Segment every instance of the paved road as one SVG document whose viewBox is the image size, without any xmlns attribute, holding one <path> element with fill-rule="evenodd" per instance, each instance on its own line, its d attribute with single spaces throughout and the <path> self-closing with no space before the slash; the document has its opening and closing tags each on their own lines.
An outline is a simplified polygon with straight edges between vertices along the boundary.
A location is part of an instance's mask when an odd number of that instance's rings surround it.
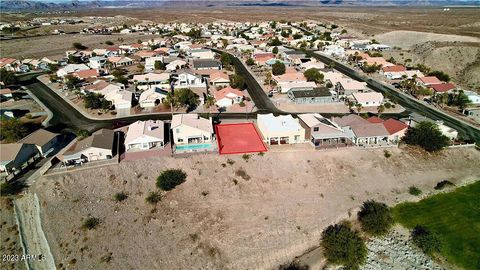
<svg viewBox="0 0 480 270">
<path fill-rule="evenodd" d="M 440 120 L 444 122 L 444 124 L 457 130 L 460 134 L 476 141 L 480 141 L 480 129 L 470 124 L 449 115 L 429 105 L 427 105 L 416 99 L 408 95 L 398 91 L 394 88 L 388 85 L 383 84 L 373 79 L 359 73 L 350 67 L 327 56 L 312 52 L 312 56 L 328 65 L 329 65 L 333 62 L 336 69 L 346 75 L 359 81 L 366 82 L 369 88 L 387 95 L 387 96 L 392 97 L 394 100 L 405 108 L 434 120 Z"/>
<path fill-rule="evenodd" d="M 286 113 L 278 109 L 277 109 L 270 99 L 266 94 L 261 86 L 258 82 L 248 70 L 242 62 L 242 61 L 230 53 L 222 50 L 211 48 L 214 51 L 218 53 L 228 53 L 233 61 L 233 65 L 235 66 L 236 72 L 244 78 L 247 85 L 247 90 L 250 96 L 254 102 L 259 112 L 264 113 L 272 113 L 279 114 Z"/>
<path fill-rule="evenodd" d="M 93 131 L 103 128 L 109 128 L 121 126 L 140 120 L 171 120 L 171 113 L 163 113 L 143 115 L 137 115 L 125 117 L 120 117 L 113 120 L 100 120 L 87 118 L 75 108 L 44 84 L 39 81 L 26 85 L 26 87 L 53 112 L 53 117 L 49 123 L 56 128 L 53 129 L 60 131 L 64 129 L 70 130 L 83 129 Z M 212 114 L 213 117 L 217 117 L 220 119 L 245 119 L 247 114 L 243 113 L 224 113 Z M 257 112 L 252 112 L 248 114 L 248 118 L 256 118 Z"/>
</svg>

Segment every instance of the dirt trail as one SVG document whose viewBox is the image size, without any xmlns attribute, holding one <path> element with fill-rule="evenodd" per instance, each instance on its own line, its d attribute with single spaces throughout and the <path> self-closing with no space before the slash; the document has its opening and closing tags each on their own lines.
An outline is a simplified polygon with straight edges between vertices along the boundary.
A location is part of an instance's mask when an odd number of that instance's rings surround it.
<svg viewBox="0 0 480 270">
<path fill-rule="evenodd" d="M 42 270 L 42 269 L 49 270 L 56 269 L 54 259 L 52 255 L 46 238 L 41 225 L 40 208 L 39 201 L 36 193 L 26 193 L 24 196 L 14 201 L 15 212 L 17 216 L 18 223 L 21 236 L 25 250 L 25 254 L 38 257 L 27 260 L 29 269 Z"/>
</svg>

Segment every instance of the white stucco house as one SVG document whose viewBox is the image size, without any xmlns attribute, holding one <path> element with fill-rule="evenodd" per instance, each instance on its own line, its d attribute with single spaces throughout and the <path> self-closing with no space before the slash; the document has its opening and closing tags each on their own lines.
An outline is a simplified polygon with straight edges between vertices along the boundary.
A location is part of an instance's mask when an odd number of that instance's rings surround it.
<svg viewBox="0 0 480 270">
<path fill-rule="evenodd" d="M 207 119 L 201 117 L 197 114 L 177 114 L 173 116 L 171 126 L 173 137 L 173 142 L 175 145 L 175 152 L 186 152 L 209 151 L 214 150 L 214 133 L 213 129 L 212 118 Z"/>
<path fill-rule="evenodd" d="M 275 116 L 272 114 L 257 114 L 257 123 L 259 130 L 262 134 L 264 139 L 264 142 L 270 145 L 305 143 L 305 130 L 299 123 L 298 119 L 294 119 L 291 115 L 283 115 Z"/>
<path fill-rule="evenodd" d="M 147 150 L 154 148 L 163 148 L 165 143 L 164 138 L 164 133 L 165 131 L 164 126 L 164 122 L 159 120 L 149 120 L 147 121 L 138 121 L 129 125 L 125 140 L 125 145 L 126 151 L 130 151 Z"/>
</svg>

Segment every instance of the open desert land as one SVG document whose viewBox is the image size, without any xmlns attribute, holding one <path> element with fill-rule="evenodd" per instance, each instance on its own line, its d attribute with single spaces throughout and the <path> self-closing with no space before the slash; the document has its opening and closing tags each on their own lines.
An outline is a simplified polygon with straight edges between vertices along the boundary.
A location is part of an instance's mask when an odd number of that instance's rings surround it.
<svg viewBox="0 0 480 270">
<path fill-rule="evenodd" d="M 408 188 L 414 184 L 428 196 L 439 181 L 448 179 L 458 186 L 480 179 L 480 151 L 473 148 L 451 149 L 432 155 L 413 148 L 388 149 L 392 156 L 387 158 L 383 149 L 366 150 L 355 148 L 322 151 L 292 152 L 268 152 L 263 155 L 250 155 L 248 159 L 239 155 L 229 156 L 202 154 L 179 157 L 166 157 L 127 162 L 120 166 L 111 166 L 66 174 L 46 176 L 35 182 L 31 191 L 38 194 L 42 211 L 42 223 L 58 269 L 275 269 L 318 246 L 321 233 L 326 226 L 345 218 L 354 217 L 359 206 L 367 199 L 382 201 L 392 206 L 400 202 L 419 200 L 408 193 Z M 171 191 L 162 194 L 162 199 L 155 207 L 145 202 L 148 192 L 156 190 L 155 179 L 166 168 L 182 168 L 187 174 L 187 181 Z M 100 218 L 101 224 L 93 230 L 82 230 L 82 224 L 89 217 Z M 128 193 L 128 198 L 121 202 L 114 202 L 113 195 L 122 191 Z"/>
<path fill-rule="evenodd" d="M 107 41 L 111 41 L 116 45 L 120 45 L 124 43 L 134 43 L 140 40 L 145 41 L 160 37 L 157 35 L 148 35 L 148 36 L 139 34 L 117 35 L 102 35 L 72 34 L 70 35 L 53 35 L 2 41 L 0 45 L 0 49 L 2 53 L 2 57 L 12 57 L 21 59 L 30 58 L 35 58 L 50 57 L 55 58 L 65 57 L 65 51 L 73 48 L 72 44 L 77 41 L 90 48 L 104 48 L 109 45 L 103 44 Z M 119 41 L 118 39 L 123 39 L 123 41 Z"/>
</svg>

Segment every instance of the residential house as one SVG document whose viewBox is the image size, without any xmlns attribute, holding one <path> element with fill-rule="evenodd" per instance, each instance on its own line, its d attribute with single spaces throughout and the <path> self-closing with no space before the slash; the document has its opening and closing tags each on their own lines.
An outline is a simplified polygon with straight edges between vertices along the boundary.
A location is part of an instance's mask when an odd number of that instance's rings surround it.
<svg viewBox="0 0 480 270">
<path fill-rule="evenodd" d="M 222 65 L 220 61 L 216 60 L 208 59 L 195 59 L 191 62 L 193 63 L 193 68 L 199 70 L 209 69 L 214 70 L 220 70 L 222 69 Z"/>
<path fill-rule="evenodd" d="M 470 101 L 472 105 L 480 105 L 480 94 L 477 93 L 472 91 L 464 91 L 464 93 L 468 98 Z"/>
<path fill-rule="evenodd" d="M 367 83 L 358 81 L 348 78 L 342 78 L 335 84 L 335 89 L 338 94 L 339 95 L 343 95 L 348 96 L 354 93 L 362 92 L 366 91 L 367 87 Z"/>
<path fill-rule="evenodd" d="M 288 96 L 294 103 L 299 104 L 314 104 L 329 103 L 333 102 L 333 98 L 331 93 L 328 88 L 324 87 L 316 87 L 309 90 L 298 90 L 294 88 L 288 92 Z"/>
<path fill-rule="evenodd" d="M 407 70 L 405 66 L 399 65 L 394 65 L 390 66 L 381 67 L 380 74 L 384 76 L 388 79 L 391 80 L 395 80 L 402 79 L 403 76 L 406 75 L 405 73 Z"/>
<path fill-rule="evenodd" d="M 8 58 L 2 57 L 4 58 L 0 58 L 0 68 L 4 68 L 7 70 L 15 72 L 18 72 L 21 64 L 17 59 L 12 58 Z"/>
<path fill-rule="evenodd" d="M 178 72 L 176 78 L 175 86 L 178 87 L 204 87 L 206 86 L 203 78 L 199 75 L 197 75 L 190 71 L 184 70 Z"/>
<path fill-rule="evenodd" d="M 376 107 L 382 104 L 383 102 L 383 96 L 381 93 L 377 92 L 368 92 L 366 93 L 352 93 L 351 97 L 352 96 L 354 103 L 363 105 L 361 106 L 363 107 Z"/>
<path fill-rule="evenodd" d="M 216 91 L 214 95 L 216 102 L 215 104 L 219 107 L 228 107 L 234 104 L 236 104 L 240 103 L 244 100 L 244 96 L 243 92 L 237 89 L 229 87 L 227 87 L 220 90 Z"/>
<path fill-rule="evenodd" d="M 341 57 L 341 58 L 345 57 L 345 49 L 342 47 L 338 45 L 335 45 L 331 44 L 333 45 L 328 45 L 323 48 L 323 53 L 330 56 L 337 57 Z"/>
<path fill-rule="evenodd" d="M 388 139 L 389 142 L 396 144 L 398 144 L 403 137 L 405 136 L 408 129 L 408 125 L 398 120 L 391 118 L 384 120 L 374 116 L 367 119 L 370 123 L 382 123 L 389 134 Z"/>
<path fill-rule="evenodd" d="M 356 145 L 361 146 L 385 146 L 389 145 L 389 138 L 390 134 L 382 123 L 372 123 L 355 114 L 351 114 L 346 116 L 340 117 L 335 117 L 331 120 L 343 129 L 349 130 L 354 133 L 353 141 Z"/>
<path fill-rule="evenodd" d="M 480 122 L 480 107 L 469 107 L 464 110 L 464 114 L 473 119 L 477 121 L 478 122 Z"/>
<path fill-rule="evenodd" d="M 40 156 L 35 145 L 31 144 L 21 143 L 13 143 L 11 144 L 0 144 L 0 175 L 5 176 L 19 172 L 30 163 Z"/>
<path fill-rule="evenodd" d="M 442 84 L 442 80 L 441 82 L 437 77 L 433 76 L 429 76 L 425 77 L 421 77 L 416 79 L 416 82 L 418 86 L 427 87 L 434 84 Z"/>
<path fill-rule="evenodd" d="M 50 132 L 44 129 L 39 129 L 19 141 L 19 143 L 30 144 L 35 145 L 39 154 L 43 157 L 47 157 L 51 153 L 54 151 L 54 147 L 58 142 L 58 134 Z"/>
<path fill-rule="evenodd" d="M 208 59 L 213 60 L 215 57 L 215 53 L 212 51 L 208 49 L 196 49 L 188 51 L 188 55 L 193 59 Z"/>
<path fill-rule="evenodd" d="M 257 114 L 257 125 L 259 129 L 263 136 L 265 142 L 270 145 L 305 143 L 305 130 L 299 123 L 298 119 L 294 119 L 291 115 L 283 115 L 275 116 L 272 114 Z"/>
<path fill-rule="evenodd" d="M 165 66 L 167 71 L 174 71 L 178 69 L 184 68 L 187 64 L 187 62 L 183 60 L 178 59 L 170 62 Z"/>
<path fill-rule="evenodd" d="M 113 67 L 118 67 L 129 66 L 134 64 L 134 60 L 128 57 L 120 56 L 110 56 L 112 57 L 108 57 L 108 62 L 111 62 Z"/>
<path fill-rule="evenodd" d="M 325 68 L 325 67 L 324 63 L 315 61 L 307 61 L 309 62 L 301 63 L 299 67 L 303 70 L 314 69 L 320 70 Z"/>
<path fill-rule="evenodd" d="M 13 98 L 12 90 L 8 88 L 4 88 L 6 89 L 0 89 L 0 100 L 4 101 L 2 100 L 6 99 L 5 100 L 12 98 Z"/>
<path fill-rule="evenodd" d="M 106 58 L 102 56 L 97 56 L 89 58 L 89 66 L 93 69 L 100 69 L 104 68 L 107 61 L 107 58 Z"/>
<path fill-rule="evenodd" d="M 214 133 L 213 129 L 212 118 L 206 119 L 201 117 L 197 114 L 174 114 L 171 125 L 173 137 L 173 141 L 175 145 L 175 152 L 187 152 L 208 151 L 214 149 Z"/>
<path fill-rule="evenodd" d="M 115 132 L 113 130 L 105 129 L 100 129 L 94 133 L 90 136 L 74 143 L 68 150 L 63 153 L 63 163 L 67 165 L 71 165 L 77 163 L 81 163 L 99 160 L 111 159 L 116 153 L 116 147 L 114 143 Z"/>
<path fill-rule="evenodd" d="M 169 85 L 170 77 L 170 73 L 166 72 L 162 72 L 164 73 L 151 73 L 136 75 L 133 76 L 133 77 L 132 81 L 138 85 L 138 89 L 144 90 L 149 89 L 152 87 L 166 87 Z"/>
<path fill-rule="evenodd" d="M 322 148 L 338 147 L 342 147 L 346 146 L 353 145 L 352 141 L 354 136 L 353 132 L 348 128 L 343 129 L 332 121 L 324 117 L 317 113 L 312 114 L 302 114 L 298 115 L 300 125 L 305 129 L 305 139 L 313 144 L 317 149 Z"/>
<path fill-rule="evenodd" d="M 153 57 L 149 57 L 145 59 L 145 71 L 151 71 L 155 70 L 155 63 L 158 61 L 163 63 L 163 56 L 157 56 Z"/>
<path fill-rule="evenodd" d="M 224 87 L 229 86 L 230 82 L 229 77 L 226 73 L 222 72 L 219 71 L 219 72 L 212 73 L 210 76 L 210 84 L 214 87 Z"/>
<path fill-rule="evenodd" d="M 159 104 L 163 102 L 163 101 L 166 97 L 168 93 L 168 92 L 158 87 L 154 87 L 142 92 L 139 98 L 139 104 L 141 108 L 152 108 Z"/>
<path fill-rule="evenodd" d="M 456 139 L 458 135 L 458 131 L 454 129 L 443 124 L 443 121 L 435 121 L 431 119 L 421 115 L 417 113 L 411 113 L 408 118 L 404 118 L 400 119 L 402 122 L 406 124 L 410 127 L 415 127 L 418 123 L 428 121 L 428 122 L 432 122 L 436 124 L 443 135 L 447 136 L 452 141 Z"/>
<path fill-rule="evenodd" d="M 62 78 L 69 74 L 85 70 L 91 70 L 89 69 L 91 68 L 84 64 L 69 64 L 64 67 L 57 70 L 56 75 L 57 73 L 57 76 Z"/>
<path fill-rule="evenodd" d="M 148 120 L 146 121 L 138 121 L 133 123 L 129 125 L 125 140 L 125 145 L 126 151 L 148 150 L 154 148 L 163 148 L 165 143 L 164 135 L 165 136 L 164 122 L 159 120 Z"/>
<path fill-rule="evenodd" d="M 307 81 L 303 73 L 299 72 L 292 72 L 290 73 L 286 73 L 281 75 L 275 76 L 274 75 L 272 79 L 277 83 L 277 85 L 281 83 L 299 83 L 303 82 L 306 83 Z"/>
<path fill-rule="evenodd" d="M 427 87 L 431 89 L 436 93 L 449 93 L 456 89 L 456 87 L 454 84 L 450 83 L 441 83 L 439 84 L 431 84 Z"/>
<path fill-rule="evenodd" d="M 82 80 L 85 80 L 91 78 L 96 78 L 100 76 L 100 74 L 98 70 L 96 69 L 91 69 L 87 70 L 83 70 L 77 71 L 71 74 L 74 76 Z"/>
<path fill-rule="evenodd" d="M 300 81 L 299 82 L 295 81 L 293 82 L 283 82 L 277 83 L 277 90 L 282 93 L 287 93 L 292 90 L 311 90 L 316 87 L 316 83 L 314 82 Z"/>
</svg>

